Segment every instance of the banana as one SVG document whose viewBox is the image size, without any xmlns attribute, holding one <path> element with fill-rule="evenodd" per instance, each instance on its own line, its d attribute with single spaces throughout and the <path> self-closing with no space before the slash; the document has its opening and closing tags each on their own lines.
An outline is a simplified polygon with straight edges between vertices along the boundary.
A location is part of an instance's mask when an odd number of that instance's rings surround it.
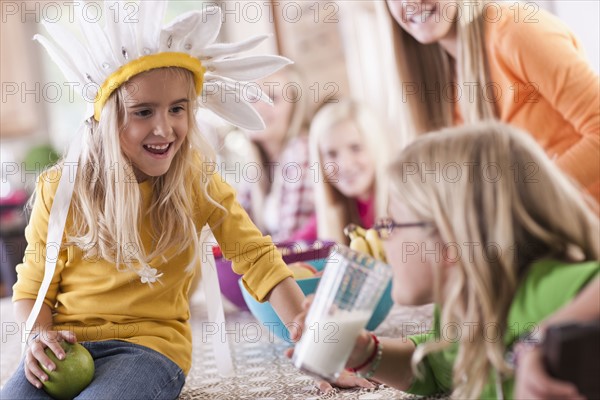
<svg viewBox="0 0 600 400">
<path fill-rule="evenodd" d="M 362 237 L 366 237 L 366 235 L 367 231 L 362 227 L 358 225 L 355 225 L 355 231 L 358 235 Z"/>
<path fill-rule="evenodd" d="M 353 223 L 349 223 L 344 229 L 344 234 L 352 240 L 353 237 L 365 237 L 366 233 L 366 230 L 360 226 Z"/>
<path fill-rule="evenodd" d="M 354 224 L 350 224 L 344 228 L 344 232 L 350 239 L 350 248 L 356 252 L 370 254 L 370 249 L 369 245 L 367 241 L 358 228 L 365 230 Z"/>
<path fill-rule="evenodd" d="M 386 262 L 385 252 L 377 231 L 373 229 L 366 230 L 363 228 L 355 224 L 349 224 L 344 229 L 344 234 L 350 238 L 350 248 L 355 251 L 367 254 L 380 261 Z"/>
<path fill-rule="evenodd" d="M 384 248 L 378 233 L 375 229 L 368 229 L 365 235 L 365 239 L 369 245 L 371 251 L 371 255 L 376 259 L 384 262 L 387 262 Z"/>
<path fill-rule="evenodd" d="M 358 236 L 352 239 L 351 240 L 350 245 L 349 247 L 353 250 L 360 253 L 369 254 L 370 256 L 370 248 L 368 243 L 364 237 Z"/>
</svg>

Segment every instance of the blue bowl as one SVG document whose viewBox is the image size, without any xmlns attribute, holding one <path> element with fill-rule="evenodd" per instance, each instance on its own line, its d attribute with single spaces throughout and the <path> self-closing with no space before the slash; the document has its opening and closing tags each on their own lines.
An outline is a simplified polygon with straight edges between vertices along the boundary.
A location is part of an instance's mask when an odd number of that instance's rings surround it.
<svg viewBox="0 0 600 400">
<path fill-rule="evenodd" d="M 277 315 L 269 302 L 260 303 L 251 296 L 243 285 L 242 280 L 239 278 L 238 283 L 247 306 L 256 319 L 261 322 L 269 332 L 269 341 L 274 335 L 290 343 L 292 342 L 289 335 L 289 331 Z M 367 330 L 373 331 L 381 324 L 388 314 L 393 304 L 391 296 L 391 282 L 390 282 L 376 308 L 366 327 Z M 313 277 L 309 278 L 296 280 L 298 284 L 305 296 L 315 293 L 321 277 Z M 304 260 L 304 262 L 311 264 L 319 271 L 323 270 L 327 262 L 327 258 L 323 258 L 312 260 Z"/>
<path fill-rule="evenodd" d="M 317 241 L 309 243 L 303 243 L 285 242 L 277 244 L 278 249 L 282 252 L 284 261 L 289 264 L 299 261 L 304 261 L 313 265 L 319 270 L 323 269 L 328 256 L 335 243 L 327 241 Z M 223 296 L 241 310 L 248 310 L 248 308 L 238 282 L 241 277 L 231 269 L 231 262 L 223 257 L 219 248 L 215 254 L 216 268 L 221 292 Z"/>
</svg>

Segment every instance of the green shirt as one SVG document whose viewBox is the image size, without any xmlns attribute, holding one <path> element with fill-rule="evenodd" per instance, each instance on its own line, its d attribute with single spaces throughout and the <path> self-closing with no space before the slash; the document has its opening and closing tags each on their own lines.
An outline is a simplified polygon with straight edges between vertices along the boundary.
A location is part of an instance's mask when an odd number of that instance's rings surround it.
<svg viewBox="0 0 600 400">
<path fill-rule="evenodd" d="M 508 314 L 507 330 L 504 334 L 503 339 L 508 348 L 519 336 L 536 328 L 537 324 L 553 313 L 574 298 L 586 283 L 600 272 L 600 262 L 595 261 L 576 264 L 566 264 L 559 261 L 545 260 L 533 264 L 524 280 L 518 289 Z M 452 389 L 452 370 L 457 351 L 457 346 L 452 346 L 445 350 L 428 355 L 419 366 L 424 374 L 423 379 L 416 379 L 413 383 L 408 392 L 420 395 L 430 395 L 438 393 L 450 393 Z M 448 332 L 441 332 L 439 314 L 436 309 L 433 332 L 409 337 L 416 345 L 439 338 L 443 334 L 446 339 L 451 340 L 455 335 Z M 497 398 L 495 381 L 492 376 L 490 381 L 485 387 L 481 395 L 483 399 Z M 508 379 L 503 382 L 504 398 L 512 398 L 514 383 L 514 379 Z M 469 326 L 461 327 L 461 334 L 469 334 L 468 330 Z M 489 329 L 490 339 L 497 332 L 493 329 Z"/>
</svg>

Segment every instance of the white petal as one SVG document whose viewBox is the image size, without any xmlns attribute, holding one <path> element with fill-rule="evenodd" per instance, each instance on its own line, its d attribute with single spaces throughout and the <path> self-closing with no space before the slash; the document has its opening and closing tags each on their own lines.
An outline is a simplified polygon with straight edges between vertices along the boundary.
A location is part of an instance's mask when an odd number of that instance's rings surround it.
<svg viewBox="0 0 600 400">
<path fill-rule="evenodd" d="M 139 58 L 142 54 L 138 51 L 137 34 L 136 30 L 139 25 L 138 19 L 139 7 L 137 4 L 127 0 L 123 0 L 118 3 L 120 8 L 119 15 L 119 22 L 121 42 L 122 47 L 117 50 L 119 50 L 124 49 L 127 54 L 127 61 L 130 61 Z"/>
<path fill-rule="evenodd" d="M 254 102 L 261 101 L 270 105 L 273 104 L 272 100 L 258 85 L 254 85 L 251 83 L 249 84 L 245 84 L 243 88 L 243 95 L 248 98 L 248 102 Z"/>
<path fill-rule="evenodd" d="M 219 7 L 214 6 L 206 8 L 201 14 L 200 20 L 193 30 L 189 32 L 184 41 L 184 47 L 185 51 L 193 55 L 198 54 L 202 54 L 202 50 L 208 45 L 214 42 L 218 36 L 220 31 L 222 22 L 221 15 L 221 11 Z"/>
<path fill-rule="evenodd" d="M 117 24 L 114 20 L 115 18 L 113 10 L 118 9 L 117 1 L 109 0 L 104 0 L 104 15 L 106 36 L 107 36 L 112 54 L 116 61 L 117 61 L 117 65 L 121 65 L 124 61 L 124 60 L 120 52 L 115 51 L 115 47 L 120 47 L 119 28 Z"/>
<path fill-rule="evenodd" d="M 84 119 L 88 119 L 94 116 L 95 111 L 94 107 L 94 103 L 91 101 L 86 101 L 86 105 L 84 115 Z M 96 95 L 97 91 L 88 91 L 88 95 L 87 99 L 94 99 Z"/>
<path fill-rule="evenodd" d="M 110 43 L 105 33 L 100 26 L 99 22 L 95 22 L 86 17 L 82 7 L 84 3 L 76 4 L 77 9 L 76 13 L 79 17 L 79 21 L 83 37 L 85 37 L 92 57 L 98 68 L 102 68 L 102 73 L 104 78 L 117 69 L 119 65 L 118 61 L 111 50 Z M 106 68 L 102 67 L 104 65 L 108 66 Z"/>
<path fill-rule="evenodd" d="M 85 80 L 79 72 L 76 66 L 68 55 L 61 49 L 42 35 L 36 34 L 33 39 L 38 41 L 46 50 L 51 58 L 58 66 L 68 81 L 73 81 L 85 84 Z"/>
<path fill-rule="evenodd" d="M 42 23 L 52 38 L 54 42 L 58 44 L 61 48 L 66 50 L 65 53 L 71 54 L 75 54 L 78 56 L 71 59 L 80 76 L 84 77 L 88 74 L 95 83 L 101 85 L 104 80 L 103 74 L 98 70 L 89 53 L 86 49 L 75 37 L 72 33 L 58 23 L 48 23 L 44 20 Z"/>
<path fill-rule="evenodd" d="M 145 55 L 148 50 L 152 53 L 158 52 L 158 43 L 160 36 L 161 27 L 163 22 L 168 2 L 165 0 L 157 0 L 147 1 L 139 1 L 139 21 L 136 25 L 138 51 L 141 55 Z"/>
<path fill-rule="evenodd" d="M 266 127 L 260 116 L 253 106 L 241 99 L 238 93 L 223 90 L 223 86 L 216 83 L 209 85 L 205 84 L 203 94 L 200 98 L 200 102 L 206 107 L 222 118 L 230 123 L 243 129 L 252 130 L 262 130 Z"/>
<path fill-rule="evenodd" d="M 272 99 L 265 93 L 263 91 L 258 83 L 254 82 L 239 82 L 220 76 L 209 73 L 205 73 L 204 78 L 207 83 L 213 84 L 221 82 L 226 85 L 227 91 L 238 90 L 241 96 L 250 103 L 254 103 L 257 101 L 261 101 L 266 103 L 272 105 Z"/>
<path fill-rule="evenodd" d="M 260 79 L 270 75 L 292 62 L 285 57 L 270 55 L 263 56 L 251 56 L 247 57 L 230 59 L 211 61 L 206 61 L 204 64 L 208 71 L 217 75 L 221 75 L 235 80 L 248 81 Z"/>
<path fill-rule="evenodd" d="M 202 22 L 202 14 L 197 11 L 188 11 L 190 12 L 183 13 L 167 25 L 163 27 L 160 33 L 159 46 L 159 51 L 163 52 L 174 51 L 185 51 L 184 47 L 185 45 L 184 41 L 187 35 L 195 28 L 197 24 Z"/>
<path fill-rule="evenodd" d="M 202 60 L 217 59 L 224 58 L 230 56 L 253 49 L 272 35 L 260 35 L 258 36 L 254 36 L 242 41 L 234 43 L 216 43 L 207 47 L 199 54 L 192 53 L 192 55 L 196 56 Z"/>
<path fill-rule="evenodd" d="M 106 32 L 114 55 L 121 65 L 139 56 L 137 49 L 136 35 L 133 29 L 134 24 L 132 14 L 136 9 L 131 7 L 135 4 L 130 1 L 116 0 L 104 0 L 105 10 L 104 18 L 106 22 Z M 123 53 L 123 47 L 127 53 L 127 58 Z"/>
</svg>

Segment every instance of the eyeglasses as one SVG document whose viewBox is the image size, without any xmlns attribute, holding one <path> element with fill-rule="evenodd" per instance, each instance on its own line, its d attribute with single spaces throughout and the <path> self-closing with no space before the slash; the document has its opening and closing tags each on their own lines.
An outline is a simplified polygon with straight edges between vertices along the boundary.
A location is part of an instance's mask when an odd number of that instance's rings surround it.
<svg viewBox="0 0 600 400">
<path fill-rule="evenodd" d="M 393 219 L 389 218 L 383 218 L 376 223 L 373 227 L 374 230 L 376 230 L 380 238 L 384 240 L 388 239 L 395 228 L 403 228 L 418 227 L 422 227 L 430 225 L 428 222 L 422 222 L 400 223 L 396 223 Z"/>
</svg>

